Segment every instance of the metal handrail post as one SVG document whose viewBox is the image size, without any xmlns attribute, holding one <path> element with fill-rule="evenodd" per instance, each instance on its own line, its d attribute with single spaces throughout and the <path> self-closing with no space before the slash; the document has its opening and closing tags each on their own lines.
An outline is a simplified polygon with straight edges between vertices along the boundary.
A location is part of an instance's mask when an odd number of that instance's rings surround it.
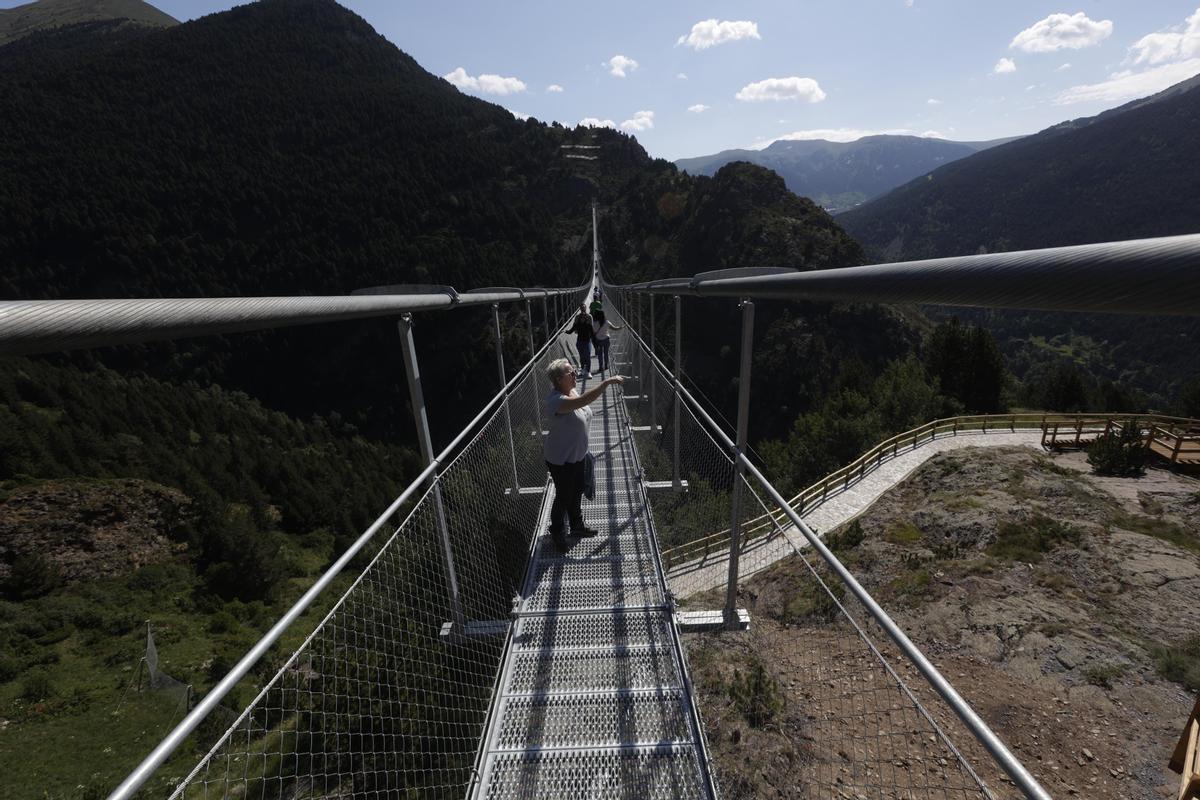
<svg viewBox="0 0 1200 800">
<path fill-rule="evenodd" d="M 652 436 L 657 435 L 656 416 L 656 392 L 657 376 L 652 374 L 650 382 L 650 429 Z M 650 317 L 650 348 L 651 354 L 656 354 L 655 311 L 654 295 L 649 295 Z"/>
<path fill-rule="evenodd" d="M 739 383 L 734 485 L 732 489 L 731 512 L 731 528 L 728 583 L 724 615 L 726 626 L 735 629 L 739 625 L 736 605 L 740 542 L 740 512 L 744 465 L 739 457 L 746 449 L 749 409 L 754 311 L 753 302 L 747 298 L 742 300 L 742 334 Z"/>
<path fill-rule="evenodd" d="M 544 294 L 542 298 L 543 302 L 543 321 L 544 341 L 548 343 L 550 339 L 549 316 L 549 307 L 548 296 Z"/>
<path fill-rule="evenodd" d="M 509 398 L 506 393 L 502 404 L 506 420 L 506 426 L 510 447 L 510 457 L 514 483 L 513 481 L 514 496 L 519 495 L 520 481 L 516 465 L 515 448 L 509 403 Z M 492 304 L 496 346 L 495 347 L 498 373 L 501 387 L 506 386 L 506 379 L 503 354 L 499 310 L 499 304 Z"/>
<path fill-rule="evenodd" d="M 645 363 L 645 359 L 642 354 L 641 348 L 635 348 L 635 355 L 637 362 L 636 366 L 634 367 L 638 382 L 638 399 L 639 403 L 644 400 L 646 389 L 644 371 L 643 367 Z M 642 319 L 642 311 L 641 294 L 635 294 L 634 297 L 636 306 L 637 326 L 636 331 L 639 338 L 643 338 Z"/>
<path fill-rule="evenodd" d="M 680 426 L 681 404 L 680 392 L 681 366 L 681 341 L 682 337 L 681 320 L 681 299 L 679 295 L 674 295 L 675 327 L 674 402 L 674 437 L 673 460 L 673 477 L 672 481 L 673 489 L 677 492 L 681 490 L 680 461 Z"/>
<path fill-rule="evenodd" d="M 527 326 L 530 350 L 530 358 L 531 362 L 536 357 L 538 350 L 534 346 L 533 322 L 531 301 L 526 297 L 527 320 L 528 324 Z M 540 442 L 543 435 L 542 421 L 539 403 L 534 402 L 535 418 L 535 422 L 536 432 Z M 514 486 L 519 487 L 519 483 Z"/>
<path fill-rule="evenodd" d="M 429 428 L 412 331 L 413 323 L 411 314 L 404 314 L 398 324 L 401 340 L 404 363 L 414 417 L 423 458 L 427 464 L 432 464 L 435 460 Z M 435 471 L 430 477 L 435 507 L 437 525 L 441 542 L 446 570 L 446 580 L 455 631 L 461 632 L 465 625 L 449 533 L 441 492 L 439 477 Z"/>
</svg>

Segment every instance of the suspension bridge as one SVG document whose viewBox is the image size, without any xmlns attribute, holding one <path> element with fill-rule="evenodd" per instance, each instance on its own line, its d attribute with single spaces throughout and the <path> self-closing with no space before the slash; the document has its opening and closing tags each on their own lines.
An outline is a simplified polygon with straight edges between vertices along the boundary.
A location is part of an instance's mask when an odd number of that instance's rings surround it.
<svg viewBox="0 0 1200 800">
<path fill-rule="evenodd" d="M 754 622 L 737 605 L 738 578 L 782 557 L 797 558 L 822 613 L 797 631 L 810 668 L 804 678 L 810 752 L 796 797 L 1050 797 L 1039 783 L 826 546 L 801 515 L 814 490 L 786 499 L 746 455 L 754 298 L 794 298 L 1151 313 L 1195 313 L 1200 307 L 1200 235 L 822 271 L 736 270 L 623 286 L 607 282 L 594 235 L 592 275 L 578 287 L 457 291 L 447 287 L 389 287 L 345 297 L 47 301 L 0 303 L 0 354 L 38 352 L 372 317 L 396 317 L 425 469 L 110 795 L 174 797 L 712 798 L 726 796 L 705 740 L 704 711 L 690 677 L 685 636 L 734 635 Z M 589 441 L 596 458 L 596 500 L 585 504 L 586 520 L 600 535 L 555 549 L 545 533 L 553 492 L 542 457 L 546 365 L 572 350 L 569 331 L 574 308 L 596 287 L 604 289 L 610 316 L 625 327 L 614 335 L 613 363 L 627 378 L 622 391 L 606 394 L 590 424 Z M 433 450 L 414 342 L 412 314 L 485 306 L 493 309 L 499 391 L 441 452 Z M 725 296 L 740 300 L 743 318 L 737 430 L 725 431 L 684 385 L 681 352 L 684 297 Z M 516 368 L 505 364 L 498 308 L 513 303 L 525 306 L 530 360 Z M 236 685 L 255 685 L 253 700 L 222 733 L 197 742 L 200 725 Z M 720 550 L 722 579 L 697 588 L 686 566 L 699 550 Z M 659 351 L 656 317 L 659 295 L 669 296 L 674 312 L 674 358 Z M 313 610 L 319 618 L 291 653 L 273 651 L 285 632 Z M 725 595 L 698 606 L 678 601 L 716 583 Z M 368 564 L 336 595 L 335 578 L 364 559 Z M 542 304 L 542 331 L 535 330 L 532 303 Z M 180 761 L 187 751 L 202 754 L 189 766 Z"/>
</svg>

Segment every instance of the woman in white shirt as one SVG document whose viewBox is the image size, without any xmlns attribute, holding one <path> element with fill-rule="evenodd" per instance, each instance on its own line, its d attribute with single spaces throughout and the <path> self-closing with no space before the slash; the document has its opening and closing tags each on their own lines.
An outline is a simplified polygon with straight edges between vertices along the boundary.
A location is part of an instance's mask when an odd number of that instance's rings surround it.
<svg viewBox="0 0 1200 800">
<path fill-rule="evenodd" d="M 593 329 L 593 342 L 595 347 L 599 370 L 601 374 L 609 368 L 610 331 L 622 330 L 622 326 L 617 326 L 608 321 L 603 310 L 599 309 L 594 312 L 592 325 Z"/>
<path fill-rule="evenodd" d="M 549 534 L 560 550 L 566 550 L 567 546 L 565 522 L 569 521 L 571 534 L 581 537 L 595 536 L 598 531 L 586 527 L 581 513 L 581 503 L 584 487 L 584 464 L 588 451 L 588 423 L 592 413 L 588 406 L 601 396 L 607 386 L 623 384 L 623 378 L 618 376 L 606 379 L 582 394 L 575 392 L 576 376 L 572 364 L 566 359 L 557 359 L 549 364 L 546 373 L 553 387 L 545 402 L 549 432 L 543 442 L 545 459 L 554 483 L 555 495 L 552 505 Z"/>
</svg>

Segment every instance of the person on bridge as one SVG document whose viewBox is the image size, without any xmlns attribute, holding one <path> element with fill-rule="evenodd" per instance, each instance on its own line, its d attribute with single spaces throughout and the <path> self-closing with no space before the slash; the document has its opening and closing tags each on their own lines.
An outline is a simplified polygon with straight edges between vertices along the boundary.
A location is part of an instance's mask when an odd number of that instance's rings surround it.
<svg viewBox="0 0 1200 800">
<path fill-rule="evenodd" d="M 601 375 L 609 368 L 610 332 L 621 330 L 622 326 L 615 325 L 608 321 L 602 308 L 595 311 L 593 318 L 593 343 L 595 348 L 598 370 Z"/>
<path fill-rule="evenodd" d="M 592 319 L 585 306 L 581 304 L 579 312 L 573 324 L 572 331 L 576 336 L 576 346 L 580 364 L 579 377 L 583 379 L 590 379 L 591 345 L 593 333 L 592 324 Z"/>
<path fill-rule="evenodd" d="M 580 537 L 594 537 L 598 531 L 585 526 L 581 509 L 585 477 L 585 464 L 588 454 L 588 425 L 592 412 L 588 406 L 602 395 L 608 386 L 622 384 L 624 379 L 619 376 L 609 377 L 580 395 L 576 390 L 577 379 L 571 363 L 564 357 L 550 363 L 546 370 L 552 389 L 545 401 L 549 433 L 544 439 L 544 456 L 554 484 L 555 495 L 551 508 L 549 532 L 556 546 L 563 551 L 567 549 L 566 526 L 569 522 L 571 534 Z"/>
</svg>

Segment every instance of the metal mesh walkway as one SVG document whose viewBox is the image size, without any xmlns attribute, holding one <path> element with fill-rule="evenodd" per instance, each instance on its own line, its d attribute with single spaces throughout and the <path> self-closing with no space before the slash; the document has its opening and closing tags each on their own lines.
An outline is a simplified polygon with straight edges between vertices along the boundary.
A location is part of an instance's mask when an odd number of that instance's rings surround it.
<svg viewBox="0 0 1200 800">
<path fill-rule="evenodd" d="M 596 456 L 596 496 L 583 504 L 585 521 L 600 534 L 590 539 L 573 539 L 566 553 L 558 551 L 547 534 L 552 491 L 545 496 L 539 520 L 539 537 L 517 609 L 514 631 L 503 664 L 485 741 L 486 750 L 476 798 L 712 798 L 713 792 L 692 695 L 688 688 L 678 633 L 671 614 L 644 485 L 620 388 L 597 400 L 589 432 L 591 450 Z M 619 334 L 613 334 L 614 363 L 623 347 Z"/>
</svg>

